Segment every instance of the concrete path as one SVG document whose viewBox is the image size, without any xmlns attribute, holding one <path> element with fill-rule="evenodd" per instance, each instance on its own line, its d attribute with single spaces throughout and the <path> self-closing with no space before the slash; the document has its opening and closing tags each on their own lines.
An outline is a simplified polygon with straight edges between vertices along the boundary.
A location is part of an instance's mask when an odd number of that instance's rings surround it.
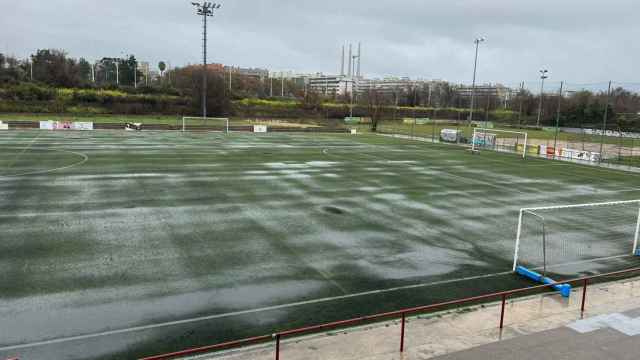
<svg viewBox="0 0 640 360">
<path fill-rule="evenodd" d="M 590 286 L 587 295 L 587 310 L 584 321 L 580 319 L 580 308 L 581 288 L 574 289 L 571 299 L 564 299 L 555 294 L 540 295 L 508 302 L 504 330 L 499 330 L 499 303 L 409 319 L 406 328 L 406 350 L 404 354 L 399 353 L 400 337 L 399 321 L 395 321 L 289 340 L 282 342 L 280 360 L 373 360 L 478 359 L 637 359 L 640 346 L 640 280 L 635 279 L 607 284 Z M 269 345 L 197 357 L 191 359 L 256 360 L 275 360 L 273 345 Z"/>
</svg>

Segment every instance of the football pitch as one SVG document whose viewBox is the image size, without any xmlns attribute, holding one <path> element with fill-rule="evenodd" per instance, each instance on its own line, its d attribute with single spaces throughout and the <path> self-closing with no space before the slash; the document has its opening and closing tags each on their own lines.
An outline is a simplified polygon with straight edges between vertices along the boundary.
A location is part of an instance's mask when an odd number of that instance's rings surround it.
<svg viewBox="0 0 640 360">
<path fill-rule="evenodd" d="M 462 147 L 374 135 L 326 134 L 240 134 L 99 131 L 91 132 L 51 132 L 37 130 L 0 132 L 0 358 L 15 356 L 26 359 L 77 358 L 130 358 L 176 350 L 302 326 L 530 285 L 511 273 L 519 208 L 640 199 L 640 174 L 543 159 L 523 159 L 514 154 L 485 151 L 475 156 Z M 630 266 L 636 259 L 615 259 L 580 267 L 580 272 L 601 272 Z"/>
</svg>

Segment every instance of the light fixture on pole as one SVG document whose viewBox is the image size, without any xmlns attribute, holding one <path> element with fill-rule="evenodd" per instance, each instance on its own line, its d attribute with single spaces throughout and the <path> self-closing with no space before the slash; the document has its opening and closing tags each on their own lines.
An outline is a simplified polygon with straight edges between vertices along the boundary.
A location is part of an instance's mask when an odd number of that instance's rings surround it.
<svg viewBox="0 0 640 360">
<path fill-rule="evenodd" d="M 487 40 L 483 37 L 474 40 L 475 46 L 475 54 L 474 67 L 473 76 L 472 89 L 470 109 L 469 123 L 470 125 L 473 120 L 474 109 L 475 103 L 476 78 L 477 71 L 479 44 Z"/>
<path fill-rule="evenodd" d="M 204 1 L 203 3 L 192 2 L 192 4 L 196 9 L 197 15 L 202 16 L 203 22 L 203 79 L 202 100 L 202 104 L 203 118 L 206 118 L 207 114 L 207 54 L 207 17 L 213 17 L 215 10 L 219 9 L 222 5 L 218 4 Z"/>
<path fill-rule="evenodd" d="M 544 89 L 544 82 L 548 77 L 548 70 L 544 69 L 540 70 L 541 78 L 541 84 L 540 97 L 538 114 L 536 126 L 540 126 L 541 119 L 543 107 Z"/>
</svg>

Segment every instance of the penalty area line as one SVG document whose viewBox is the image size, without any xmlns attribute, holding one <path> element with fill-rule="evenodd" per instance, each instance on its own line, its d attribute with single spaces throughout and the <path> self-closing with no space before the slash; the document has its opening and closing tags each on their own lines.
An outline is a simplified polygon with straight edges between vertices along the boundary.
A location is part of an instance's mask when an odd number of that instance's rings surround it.
<svg viewBox="0 0 640 360">
<path fill-rule="evenodd" d="M 5 351 L 14 350 L 58 344 L 75 341 L 85 340 L 107 336 L 130 333 L 173 326 L 236 316 L 290 308 L 307 305 L 323 303 L 339 300 L 393 292 L 434 286 L 465 281 L 484 279 L 511 274 L 513 274 L 512 270 L 503 272 L 481 275 L 462 278 L 425 283 L 357 293 L 297 302 L 254 309 L 197 317 L 186 319 L 140 326 L 126 328 L 106 331 L 89 334 L 66 337 L 23 344 L 0 347 L 0 351 Z"/>
</svg>

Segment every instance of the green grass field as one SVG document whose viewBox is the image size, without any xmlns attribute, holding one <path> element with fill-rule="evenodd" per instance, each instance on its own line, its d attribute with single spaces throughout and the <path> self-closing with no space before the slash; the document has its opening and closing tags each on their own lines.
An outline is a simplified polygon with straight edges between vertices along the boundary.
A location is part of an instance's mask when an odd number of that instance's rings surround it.
<svg viewBox="0 0 640 360">
<path fill-rule="evenodd" d="M 640 198 L 639 175 L 594 167 L 489 152 L 473 155 L 461 147 L 410 141 L 369 134 L 355 136 L 344 134 L 237 134 L 97 131 L 93 132 L 50 132 L 36 130 L 0 132 L 0 222 L 2 229 L 0 249 L 0 358 L 15 356 L 26 359 L 77 358 L 132 358 L 301 326 L 529 285 L 527 281 L 510 274 L 518 210 L 524 207 L 634 199 Z M 630 265 L 623 261 L 582 268 L 582 272 L 602 271 Z"/>
</svg>

